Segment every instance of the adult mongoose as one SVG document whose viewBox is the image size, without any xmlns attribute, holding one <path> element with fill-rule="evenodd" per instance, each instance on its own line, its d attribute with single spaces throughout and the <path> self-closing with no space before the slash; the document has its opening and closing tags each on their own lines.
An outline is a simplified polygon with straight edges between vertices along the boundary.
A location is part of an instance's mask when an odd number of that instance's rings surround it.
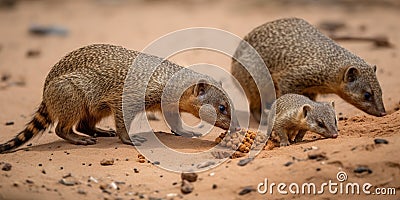
<svg viewBox="0 0 400 200">
<path fill-rule="evenodd" d="M 144 97 L 134 92 L 141 87 L 145 87 L 145 109 L 155 111 L 161 109 L 161 97 L 180 96 L 179 111 L 188 112 L 199 118 L 199 110 L 203 105 L 210 104 L 216 111 L 215 126 L 228 130 L 232 122 L 232 128 L 238 128 L 237 119 L 231 117 L 231 102 L 219 82 L 206 75 L 198 73 L 158 57 L 141 53 L 118 46 L 106 44 L 94 44 L 80 48 L 69 53 L 53 66 L 45 81 L 42 101 L 32 120 L 27 124 L 25 129 L 19 133 L 16 137 L 5 143 L 0 145 L 0 152 L 8 151 L 20 146 L 33 137 L 46 130 L 51 124 L 58 121 L 55 131 L 58 136 L 73 144 L 88 145 L 97 143 L 95 137 L 118 135 L 124 144 L 132 144 L 125 125 L 122 107 L 122 96 L 124 88 L 124 83 L 128 72 L 135 58 L 141 57 L 139 65 L 135 65 L 134 73 L 130 74 L 131 85 L 125 87 L 133 88 L 127 100 L 131 110 L 130 114 L 134 117 L 140 110 L 139 106 Z M 111 115 L 115 118 L 116 131 L 101 130 L 95 126 L 101 119 Z M 180 119 L 171 128 L 173 132 L 180 134 L 193 134 L 183 129 Z M 155 62 L 161 63 L 152 74 L 149 66 Z M 176 90 L 163 90 L 167 83 L 172 85 Z M 145 78 L 146 74 L 151 74 L 148 84 Z M 179 81 L 171 83 L 168 81 L 173 77 Z M 184 89 L 184 83 L 191 86 Z M 182 90 L 183 94 L 174 94 Z M 214 123 L 213 119 L 205 119 Z M 201 110 L 208 112 L 206 108 Z"/>
<path fill-rule="evenodd" d="M 276 112 L 275 117 L 273 113 L 268 117 L 274 117 L 273 131 L 280 137 L 280 146 L 288 146 L 289 142 L 301 142 L 306 132 L 307 131 L 311 131 L 329 138 L 336 138 L 338 134 L 337 120 L 334 108 L 334 103 L 318 102 L 312 101 L 306 96 L 295 94 L 285 94 L 278 98 L 272 105 L 271 110 Z"/>
<path fill-rule="evenodd" d="M 340 46 L 303 19 L 293 18 L 285 18 L 266 23 L 256 28 L 246 35 L 234 54 L 237 57 L 247 57 L 246 52 L 250 52 L 244 42 L 248 42 L 258 53 L 262 58 L 271 73 L 276 92 L 276 97 L 289 93 L 295 93 L 305 95 L 314 101 L 317 94 L 330 93 L 335 93 L 343 99 L 358 108 L 369 114 L 377 116 L 383 116 L 386 114 L 382 99 L 382 95 L 381 88 L 376 76 L 376 66 L 370 65 L 366 61 Z M 250 103 L 250 109 L 256 120 L 260 121 L 261 106 L 259 92 L 253 80 L 250 75 L 236 59 L 232 59 L 231 71 L 233 75 L 239 82 L 245 91 Z M 245 67 L 254 68 L 259 66 L 250 63 Z M 256 73 L 255 76 L 262 76 Z"/>
</svg>

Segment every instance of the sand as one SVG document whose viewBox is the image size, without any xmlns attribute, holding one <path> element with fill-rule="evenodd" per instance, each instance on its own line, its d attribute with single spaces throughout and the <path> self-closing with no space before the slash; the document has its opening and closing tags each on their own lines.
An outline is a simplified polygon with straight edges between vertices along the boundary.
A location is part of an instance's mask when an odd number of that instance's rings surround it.
<svg viewBox="0 0 400 200">
<path fill-rule="evenodd" d="M 303 18 L 315 25 L 328 21 L 340 22 L 346 25 L 335 34 L 367 37 L 384 36 L 388 38 L 393 47 L 376 47 L 372 42 L 338 42 L 370 63 L 378 65 L 377 73 L 383 92 L 383 98 L 388 115 L 380 118 L 367 115 L 333 95 L 325 95 L 319 100 L 335 100 L 337 112 L 341 118 L 339 122 L 340 136 L 336 139 L 324 139 L 317 135 L 308 132 L 303 142 L 286 147 L 264 150 L 251 162 L 243 167 L 236 164 L 243 158 L 232 159 L 211 170 L 199 173 L 197 181 L 192 183 L 194 189 L 189 195 L 180 192 L 181 174 L 164 170 L 151 163 L 140 163 L 135 148 L 121 143 L 118 138 L 99 138 L 97 144 L 89 146 L 78 146 L 70 144 L 56 136 L 53 131 L 47 132 L 29 142 L 18 151 L 0 156 L 0 199 L 69 199 L 73 198 L 92 199 L 222 199 L 281 199 L 285 198 L 302 199 L 398 199 L 398 195 L 360 195 L 332 194 L 326 189 L 324 194 L 314 195 L 281 195 L 274 186 L 273 193 L 259 194 L 256 187 L 267 178 L 269 183 L 301 184 L 310 182 L 320 185 L 330 180 L 336 183 L 371 183 L 371 192 L 378 188 L 393 188 L 400 193 L 400 159 L 397 153 L 400 143 L 400 107 L 399 67 L 400 26 L 398 22 L 400 5 L 397 1 L 350 1 L 327 1 L 318 4 L 313 1 L 207 1 L 125 1 L 121 0 L 105 1 L 19 1 L 13 6 L 9 7 L 0 1 L 0 95 L 0 141 L 5 142 L 22 130 L 41 101 L 42 89 L 46 75 L 53 65 L 68 52 L 79 47 L 94 43 L 111 43 L 138 50 L 145 48 L 149 43 L 170 32 L 189 27 L 212 27 L 225 30 L 242 37 L 256 26 L 275 19 L 294 16 Z M 167 145 L 188 152 L 194 152 L 212 147 L 214 138 L 224 130 L 215 128 L 213 134 L 199 140 L 172 136 L 164 121 L 151 121 L 153 130 L 162 131 L 158 135 Z M 172 60 L 182 65 L 187 65 L 200 62 L 216 64 L 229 71 L 230 58 L 214 52 L 194 51 L 173 56 Z M 60 26 L 68 31 L 67 35 L 54 35 L 38 36 L 28 33 L 29 27 L 34 24 Z M 336 175 L 343 170 L 347 175 L 346 182 L 339 182 Z M 196 124 L 196 119 L 184 114 L 187 124 Z M 99 163 L 104 159 L 114 161 L 113 165 L 104 166 Z M 114 127 L 110 120 L 105 120 L 101 126 Z M 375 144 L 374 139 L 384 139 L 388 144 Z M 366 171 L 356 174 L 357 169 Z M 238 194 L 245 188 L 245 194 Z"/>
</svg>

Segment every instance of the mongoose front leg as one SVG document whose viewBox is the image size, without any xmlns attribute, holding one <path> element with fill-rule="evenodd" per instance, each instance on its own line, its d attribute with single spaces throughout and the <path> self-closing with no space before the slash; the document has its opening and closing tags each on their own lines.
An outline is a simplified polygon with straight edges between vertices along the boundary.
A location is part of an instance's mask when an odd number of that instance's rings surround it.
<svg viewBox="0 0 400 200">
<path fill-rule="evenodd" d="M 302 141 L 304 136 L 305 136 L 306 132 L 306 130 L 299 130 L 299 131 L 294 140 L 295 143 L 301 142 Z"/>
<path fill-rule="evenodd" d="M 290 144 L 288 139 L 288 135 L 287 130 L 280 129 L 275 131 L 277 132 L 280 139 L 280 145 L 281 147 L 285 146 L 289 146 Z"/>
<path fill-rule="evenodd" d="M 116 132 L 121 141 L 125 144 L 127 144 L 135 146 L 140 146 L 143 142 L 147 141 L 147 139 L 136 135 L 129 136 L 128 132 L 125 125 L 122 113 L 122 111 L 117 111 L 115 117 Z"/>
<path fill-rule="evenodd" d="M 96 138 L 84 136 L 78 134 L 73 131 L 72 127 L 63 126 L 65 125 L 61 122 L 59 122 L 55 130 L 56 134 L 60 137 L 64 139 L 73 144 L 82 145 L 91 145 L 96 143 Z"/>
<path fill-rule="evenodd" d="M 188 137 L 200 137 L 202 134 L 197 133 L 183 129 L 182 122 L 179 113 L 169 112 L 170 111 L 165 111 L 165 117 L 171 129 L 171 131 L 174 135 Z"/>
</svg>

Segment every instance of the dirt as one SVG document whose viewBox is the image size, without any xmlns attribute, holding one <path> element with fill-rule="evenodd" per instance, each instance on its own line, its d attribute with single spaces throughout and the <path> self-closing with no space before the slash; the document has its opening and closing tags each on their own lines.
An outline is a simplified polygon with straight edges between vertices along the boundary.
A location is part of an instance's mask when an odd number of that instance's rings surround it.
<svg viewBox="0 0 400 200">
<path fill-rule="evenodd" d="M 93 43 L 111 43 L 140 51 L 154 40 L 170 32 L 189 27 L 213 27 L 229 31 L 241 37 L 260 24 L 279 18 L 296 16 L 305 19 L 313 24 L 340 24 L 339 28 L 330 29 L 338 36 L 367 37 L 386 37 L 391 45 L 387 46 L 378 46 L 368 41 L 339 41 L 341 45 L 379 67 L 377 73 L 383 92 L 383 98 L 388 115 L 380 118 L 368 115 L 332 95 L 324 95 L 319 100 L 335 100 L 336 110 L 339 115 L 339 137 L 335 139 L 325 139 L 315 134 L 307 133 L 303 142 L 280 148 L 271 145 L 243 166 L 237 164 L 246 157 L 231 159 L 215 168 L 198 174 L 197 181 L 184 186 L 191 193 L 181 192 L 181 174 L 167 171 L 141 157 L 134 147 L 122 144 L 118 138 L 98 138 L 97 145 L 79 146 L 70 144 L 55 135 L 53 129 L 30 141 L 16 152 L 0 155 L 0 199 L 183 199 L 281 199 L 285 198 L 300 199 L 399 199 L 399 195 L 366 195 L 332 194 L 325 188 L 325 194 L 305 195 L 279 194 L 276 185 L 283 183 L 287 184 L 286 191 L 291 183 L 314 183 L 318 185 L 329 182 L 371 184 L 370 192 L 380 188 L 393 188 L 400 194 L 400 158 L 398 154 L 400 143 L 400 79 L 399 57 L 400 33 L 400 4 L 396 1 L 354 1 L 348 0 L 316 2 L 307 0 L 295 1 L 237 1 L 220 0 L 216 1 L 152 1 L 148 0 L 134 1 L 113 0 L 105 1 L 52 1 L 48 0 L 22 1 L 0 1 L 0 142 L 6 142 L 22 130 L 40 103 L 44 80 L 51 67 L 69 51 Z M 217 128 L 204 138 L 194 139 L 173 136 L 163 120 L 150 122 L 161 141 L 171 148 L 190 153 L 206 150 L 215 145 L 214 139 L 224 131 Z M 216 64 L 229 71 L 231 58 L 214 52 L 194 51 L 175 55 L 172 60 L 184 66 L 199 62 Z M 52 25 L 57 28 L 48 34 L 33 34 L 28 31 L 34 25 L 48 26 Z M 260 194 L 256 188 L 267 179 L 269 186 L 275 182 L 272 195 L 269 188 L 266 194 Z M 183 114 L 186 124 L 197 124 L 197 119 Z M 106 128 L 114 128 L 108 118 L 100 124 Z M 343 182 L 339 181 L 339 172 L 346 172 L 347 179 Z M 114 160 L 112 165 L 102 166 L 102 160 Z M 376 139 L 383 139 L 388 142 L 376 142 Z"/>
</svg>

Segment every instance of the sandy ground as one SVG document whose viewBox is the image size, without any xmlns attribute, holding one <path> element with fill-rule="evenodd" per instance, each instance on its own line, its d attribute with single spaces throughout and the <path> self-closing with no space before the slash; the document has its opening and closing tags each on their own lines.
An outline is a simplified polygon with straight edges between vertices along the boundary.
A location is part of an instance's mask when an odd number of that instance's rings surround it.
<svg viewBox="0 0 400 200">
<path fill-rule="evenodd" d="M 167 171 L 149 163 L 139 163 L 135 148 L 121 143 L 118 138 L 99 138 L 98 144 L 90 146 L 74 146 L 57 137 L 52 131 L 30 141 L 21 151 L 0 155 L 0 199 L 68 199 L 72 198 L 95 199 L 158 199 L 281 199 L 285 198 L 302 199 L 314 198 L 321 199 L 398 199 L 400 195 L 363 195 L 329 194 L 326 188 L 324 195 L 280 195 L 274 187 L 274 193 L 261 194 L 253 190 L 267 178 L 269 183 L 314 183 L 318 185 L 330 181 L 340 183 L 336 177 L 339 171 L 347 172 L 347 183 L 372 183 L 370 191 L 374 192 L 376 188 L 393 188 L 400 193 L 400 159 L 397 152 L 400 144 L 400 111 L 395 112 L 400 107 L 399 67 L 400 26 L 398 22 L 400 5 L 397 1 L 364 1 L 362 5 L 349 1 L 326 1 L 318 5 L 310 1 L 224 1 L 125 1 L 121 0 L 105 1 L 20 1 L 10 7 L 0 0 L 0 89 L 0 141 L 5 142 L 20 132 L 41 100 L 42 88 L 46 75 L 54 63 L 71 50 L 91 43 L 108 43 L 121 45 L 132 49 L 141 50 L 154 40 L 170 32 L 189 27 L 213 27 L 226 30 L 242 37 L 253 28 L 267 21 L 290 16 L 301 17 L 316 25 L 327 20 L 346 24 L 337 34 L 368 37 L 385 36 L 394 45 L 390 48 L 378 47 L 369 42 L 339 42 L 345 47 L 378 66 L 378 78 L 382 86 L 384 102 L 389 115 L 379 118 L 368 116 L 332 95 L 324 96 L 322 100 L 335 100 L 340 119 L 339 123 L 340 135 L 337 139 L 323 139 L 311 133 L 307 134 L 304 142 L 284 148 L 265 149 L 250 163 L 242 167 L 237 165 L 240 159 L 233 159 L 209 171 L 200 173 L 197 181 L 193 183 L 194 189 L 190 194 L 182 194 L 180 190 L 181 179 L 180 174 Z M 178 148 L 183 151 L 191 152 L 211 148 L 216 134 L 200 139 L 188 139 L 160 133 L 159 137 L 169 146 Z M 201 62 L 215 64 L 229 70 L 230 58 L 213 52 L 201 51 L 174 56 L 172 60 L 183 65 Z M 67 35 L 34 36 L 27 31 L 32 24 L 61 26 L 69 30 Z M 170 133 L 162 120 L 151 122 L 154 130 Z M 102 159 L 114 159 L 114 164 L 110 166 L 99 165 Z M 58 182 L 64 177 L 75 184 L 69 187 Z M 186 123 L 195 124 L 196 120 L 185 114 Z M 386 140 L 389 144 L 374 144 L 376 138 Z M 242 195 L 238 194 L 246 187 L 250 188 L 249 193 Z M 107 188 L 112 182 L 117 183 L 118 189 Z M 113 126 L 106 120 L 102 126 Z M 213 133 L 221 133 L 221 129 L 214 129 Z M 8 163 L 13 167 L 6 172 Z M 367 171 L 356 174 L 357 169 Z"/>
</svg>

